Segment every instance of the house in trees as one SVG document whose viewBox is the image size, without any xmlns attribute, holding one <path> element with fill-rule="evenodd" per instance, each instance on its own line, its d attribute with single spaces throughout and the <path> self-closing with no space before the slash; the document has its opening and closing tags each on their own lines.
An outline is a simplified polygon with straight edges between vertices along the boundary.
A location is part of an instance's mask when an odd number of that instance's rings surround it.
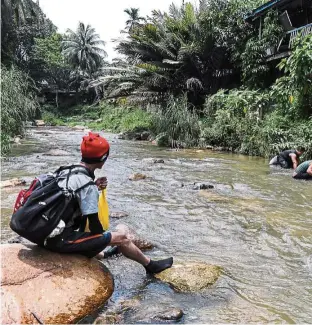
<svg viewBox="0 0 312 325">
<path fill-rule="evenodd" d="M 259 37 L 261 37 L 263 22 L 266 13 L 270 10 L 277 10 L 279 15 L 279 20 L 284 32 L 279 42 L 276 46 L 267 49 L 267 53 L 266 62 L 289 56 L 296 37 L 300 34 L 304 36 L 312 32 L 312 0 L 272 0 L 255 9 L 248 15 L 245 18 L 246 21 L 254 25 L 259 31 Z"/>
</svg>

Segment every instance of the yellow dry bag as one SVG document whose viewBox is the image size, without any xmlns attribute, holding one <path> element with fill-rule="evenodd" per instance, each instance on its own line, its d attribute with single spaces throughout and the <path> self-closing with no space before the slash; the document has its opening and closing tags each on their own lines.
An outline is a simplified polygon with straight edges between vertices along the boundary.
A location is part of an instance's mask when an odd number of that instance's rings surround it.
<svg viewBox="0 0 312 325">
<path fill-rule="evenodd" d="M 109 208 L 108 203 L 106 199 L 106 189 L 102 190 L 99 196 L 98 207 L 98 216 L 104 230 L 108 230 L 109 228 Z M 89 228 L 88 220 L 87 219 L 86 230 L 85 228 L 86 231 L 90 231 Z"/>
</svg>

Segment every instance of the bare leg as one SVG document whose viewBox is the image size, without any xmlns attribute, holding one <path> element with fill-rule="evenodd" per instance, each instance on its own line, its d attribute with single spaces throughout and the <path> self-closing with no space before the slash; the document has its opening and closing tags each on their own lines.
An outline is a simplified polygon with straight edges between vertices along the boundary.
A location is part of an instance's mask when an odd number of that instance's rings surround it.
<svg viewBox="0 0 312 325">
<path fill-rule="evenodd" d="M 150 258 L 144 255 L 140 249 L 136 246 L 133 243 L 126 235 L 120 232 L 111 232 L 111 236 L 112 234 L 110 245 L 113 246 L 118 246 L 121 253 L 128 258 L 137 262 L 144 266 L 148 265 L 150 261 Z"/>
</svg>

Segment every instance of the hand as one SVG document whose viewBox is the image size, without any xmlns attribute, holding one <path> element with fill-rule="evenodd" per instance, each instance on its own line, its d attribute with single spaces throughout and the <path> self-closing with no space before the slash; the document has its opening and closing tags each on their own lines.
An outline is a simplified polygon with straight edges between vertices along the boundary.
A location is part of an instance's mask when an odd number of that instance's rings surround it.
<svg viewBox="0 0 312 325">
<path fill-rule="evenodd" d="M 98 178 L 95 182 L 95 183 L 97 186 L 99 190 L 101 190 L 106 189 L 108 182 L 106 177 L 102 177 Z"/>
</svg>

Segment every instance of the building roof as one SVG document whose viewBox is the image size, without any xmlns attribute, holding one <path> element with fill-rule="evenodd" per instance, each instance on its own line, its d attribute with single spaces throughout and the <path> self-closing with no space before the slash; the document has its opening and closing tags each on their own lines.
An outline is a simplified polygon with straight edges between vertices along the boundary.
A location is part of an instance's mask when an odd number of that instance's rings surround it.
<svg viewBox="0 0 312 325">
<path fill-rule="evenodd" d="M 254 20 L 258 17 L 263 15 L 269 10 L 289 3 L 293 1 L 294 0 L 271 0 L 260 6 L 252 11 L 252 12 L 245 16 L 245 20 L 253 21 Z"/>
</svg>

